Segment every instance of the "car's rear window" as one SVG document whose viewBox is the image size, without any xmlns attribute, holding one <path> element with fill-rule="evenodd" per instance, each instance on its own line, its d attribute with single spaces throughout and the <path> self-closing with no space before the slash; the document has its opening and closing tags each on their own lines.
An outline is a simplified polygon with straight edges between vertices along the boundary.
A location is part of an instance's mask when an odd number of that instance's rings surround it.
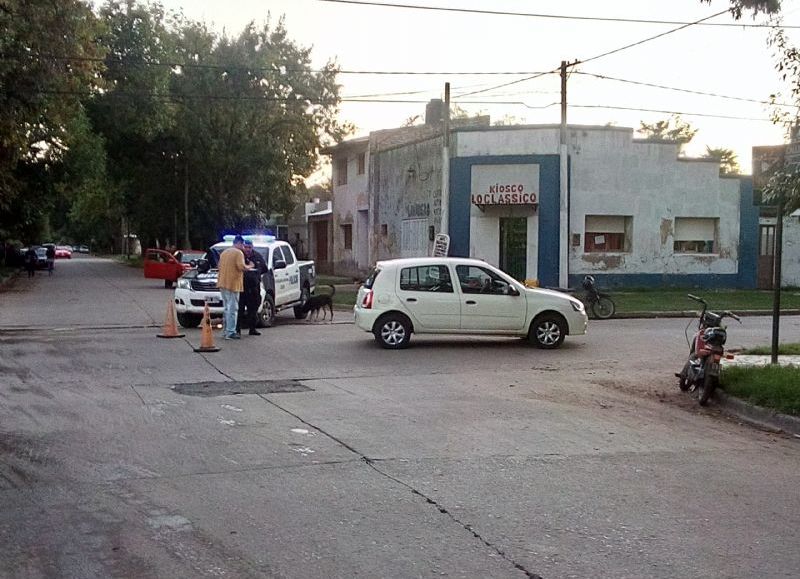
<svg viewBox="0 0 800 579">
<path fill-rule="evenodd" d="M 371 272 L 365 281 L 363 287 L 367 289 L 372 289 L 376 279 L 381 271 L 379 268 L 374 268 Z"/>
</svg>

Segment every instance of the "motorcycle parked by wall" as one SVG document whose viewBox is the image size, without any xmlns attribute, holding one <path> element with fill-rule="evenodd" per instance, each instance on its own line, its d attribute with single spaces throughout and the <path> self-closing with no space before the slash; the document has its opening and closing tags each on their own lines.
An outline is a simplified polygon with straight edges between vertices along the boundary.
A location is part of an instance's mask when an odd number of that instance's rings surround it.
<svg viewBox="0 0 800 579">
<path fill-rule="evenodd" d="M 595 284 L 595 278 L 591 275 L 586 275 L 583 280 L 582 285 L 585 293 L 579 296 L 595 317 L 601 319 L 609 319 L 615 314 L 615 304 L 610 295 L 598 291 Z"/>
<path fill-rule="evenodd" d="M 689 356 L 681 372 L 676 374 L 679 379 L 679 386 L 682 391 L 697 392 L 699 404 L 705 407 L 719 383 L 720 364 L 724 354 L 724 348 L 727 338 L 727 328 L 721 324 L 724 317 L 731 317 L 741 323 L 741 319 L 735 314 L 729 311 L 718 314 L 708 310 L 706 300 L 688 293 L 689 298 L 701 304 L 703 309 L 699 312 L 698 327 L 691 341 L 689 339 L 688 330 L 692 322 L 687 325 L 685 333 L 688 344 L 690 348 Z"/>
</svg>

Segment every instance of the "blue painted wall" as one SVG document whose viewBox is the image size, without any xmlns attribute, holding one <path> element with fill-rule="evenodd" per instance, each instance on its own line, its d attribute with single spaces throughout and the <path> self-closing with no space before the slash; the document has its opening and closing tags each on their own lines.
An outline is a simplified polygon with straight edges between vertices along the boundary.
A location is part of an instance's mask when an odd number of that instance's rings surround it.
<svg viewBox="0 0 800 579">
<path fill-rule="evenodd" d="M 751 177 L 741 177 L 740 182 L 740 225 L 738 274 L 687 274 L 683 275 L 669 274 L 592 274 L 600 288 L 618 287 L 641 288 L 674 287 L 709 289 L 729 288 L 752 289 L 756 288 L 757 278 L 759 217 L 759 207 L 754 204 L 753 182 Z M 584 274 L 569 276 L 570 287 L 579 287 Z"/>
<path fill-rule="evenodd" d="M 469 257 L 470 237 L 470 208 L 471 169 L 473 165 L 538 164 L 540 177 L 539 190 L 539 205 L 538 274 L 541 285 L 557 285 L 559 274 L 559 242 L 560 214 L 559 210 L 560 184 L 559 155 L 508 155 L 502 156 L 458 157 L 450 160 L 449 234 L 451 238 L 450 256 Z"/>
</svg>

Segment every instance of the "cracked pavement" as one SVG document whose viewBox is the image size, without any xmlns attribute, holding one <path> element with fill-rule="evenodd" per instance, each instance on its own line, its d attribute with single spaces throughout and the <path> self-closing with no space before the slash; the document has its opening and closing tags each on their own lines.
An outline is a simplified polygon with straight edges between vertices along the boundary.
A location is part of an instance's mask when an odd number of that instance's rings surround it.
<svg viewBox="0 0 800 579">
<path fill-rule="evenodd" d="M 221 343 L 220 353 L 194 354 L 200 330 L 187 330 L 185 339 L 160 340 L 155 337 L 171 292 L 134 270 L 96 257 L 59 262 L 53 278 L 19 279 L 0 299 L 0 577 L 522 577 L 789 577 L 800 567 L 800 455 L 800 441 L 742 426 L 711 409 L 704 411 L 678 390 L 672 375 L 683 361 L 685 319 L 591 322 L 588 336 L 568 339 L 561 351 L 542 352 L 513 339 L 415 337 L 408 351 L 386 352 L 352 325 L 296 322 L 289 311 L 261 336 Z M 748 318 L 731 330 L 731 346 L 768 342 L 770 319 Z M 175 384 L 240 381 L 246 394 L 234 394 L 226 387 L 201 396 L 174 388 Z M 294 380 L 305 390 L 264 393 L 248 382 L 285 383 Z M 782 337 L 800 339 L 800 319 L 783 320 Z"/>
</svg>

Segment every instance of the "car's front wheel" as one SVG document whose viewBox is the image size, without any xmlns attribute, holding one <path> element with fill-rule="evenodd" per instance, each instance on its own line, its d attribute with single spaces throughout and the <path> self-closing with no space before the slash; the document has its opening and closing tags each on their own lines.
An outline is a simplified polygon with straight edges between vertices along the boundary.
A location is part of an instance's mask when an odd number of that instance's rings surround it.
<svg viewBox="0 0 800 579">
<path fill-rule="evenodd" d="M 378 319 L 373 328 L 373 333 L 376 340 L 380 346 L 386 349 L 401 349 L 407 347 L 411 336 L 411 325 L 408 319 L 404 316 L 400 314 L 388 314 Z"/>
<path fill-rule="evenodd" d="M 177 313 L 177 320 L 180 325 L 185 328 L 194 328 L 198 327 L 202 320 L 202 316 L 198 314 L 184 313 Z"/>
<path fill-rule="evenodd" d="M 552 313 L 548 313 L 538 316 L 532 323 L 529 333 L 529 341 L 539 348 L 546 349 L 553 349 L 558 348 L 562 344 L 567 333 L 567 326 L 565 320 L 559 315 Z"/>
</svg>

